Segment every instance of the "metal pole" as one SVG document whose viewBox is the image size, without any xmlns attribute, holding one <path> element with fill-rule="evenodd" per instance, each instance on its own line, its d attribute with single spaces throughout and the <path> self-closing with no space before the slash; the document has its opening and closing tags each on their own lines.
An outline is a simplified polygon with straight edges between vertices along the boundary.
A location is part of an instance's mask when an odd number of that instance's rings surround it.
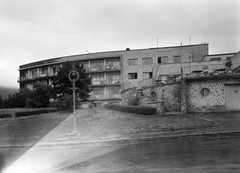
<svg viewBox="0 0 240 173">
<path fill-rule="evenodd" d="M 73 124 L 74 122 L 73 127 L 73 134 L 76 134 L 77 132 L 76 117 L 76 110 L 75 95 L 75 82 L 77 81 L 73 81 L 73 108 L 74 120 Z"/>
</svg>

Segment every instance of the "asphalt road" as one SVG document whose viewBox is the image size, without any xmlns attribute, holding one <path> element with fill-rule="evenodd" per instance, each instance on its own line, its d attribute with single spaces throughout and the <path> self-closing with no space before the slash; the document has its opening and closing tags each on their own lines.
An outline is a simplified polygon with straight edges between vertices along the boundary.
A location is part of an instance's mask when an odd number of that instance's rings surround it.
<svg viewBox="0 0 240 173">
<path fill-rule="evenodd" d="M 34 149 L 34 147 L 26 151 L 26 149 L 0 149 L 0 161 L 4 168 L 2 170 L 3 173 L 43 173 L 53 172 L 56 173 L 70 173 L 101 172 L 116 172 L 120 173 L 127 172 L 179 172 L 183 173 L 202 172 L 231 172 L 235 173 L 240 172 L 240 138 L 217 139 L 182 141 L 169 141 L 126 145 L 106 146 L 87 146 L 75 148 L 43 149 Z"/>
</svg>

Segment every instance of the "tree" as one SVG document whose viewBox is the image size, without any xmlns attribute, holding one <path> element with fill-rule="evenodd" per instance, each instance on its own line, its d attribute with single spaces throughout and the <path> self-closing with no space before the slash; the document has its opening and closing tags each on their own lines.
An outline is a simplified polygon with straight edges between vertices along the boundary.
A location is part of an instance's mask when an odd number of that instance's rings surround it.
<svg viewBox="0 0 240 173">
<path fill-rule="evenodd" d="M 57 76 L 54 78 L 52 83 L 54 88 L 55 95 L 57 96 L 62 95 L 59 97 L 61 101 L 64 101 L 64 99 L 69 101 L 71 100 L 70 96 L 72 95 L 72 89 L 71 91 L 72 86 L 72 82 L 69 80 L 68 75 L 73 68 L 79 73 L 79 78 L 76 82 L 76 87 L 80 89 L 75 90 L 77 91 L 76 92 L 79 96 L 81 100 L 87 100 L 90 95 L 91 90 L 90 85 L 92 84 L 91 79 L 91 78 L 87 72 L 86 74 L 86 70 L 83 65 L 79 64 L 78 62 L 74 62 L 74 64 L 68 61 L 62 65 L 63 66 L 59 68 Z"/>
<path fill-rule="evenodd" d="M 3 100 L 0 94 L 0 108 L 3 108 Z"/>
<path fill-rule="evenodd" d="M 27 103 L 27 107 L 38 107 L 36 108 L 44 107 L 48 107 L 49 105 L 49 99 L 53 97 L 52 94 L 53 89 L 52 86 L 48 85 L 44 85 L 36 84 L 34 87 L 34 91 L 31 93 L 23 93 L 26 95 Z"/>
</svg>

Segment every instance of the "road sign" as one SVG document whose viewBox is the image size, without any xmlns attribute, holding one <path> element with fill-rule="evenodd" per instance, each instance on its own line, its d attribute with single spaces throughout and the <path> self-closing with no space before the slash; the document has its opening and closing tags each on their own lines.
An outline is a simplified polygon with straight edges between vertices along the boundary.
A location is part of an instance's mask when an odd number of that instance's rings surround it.
<svg viewBox="0 0 240 173">
<path fill-rule="evenodd" d="M 69 80 L 72 82 L 76 82 L 79 78 L 79 73 L 75 70 L 74 70 L 70 71 L 70 73 L 68 75 Z"/>
</svg>

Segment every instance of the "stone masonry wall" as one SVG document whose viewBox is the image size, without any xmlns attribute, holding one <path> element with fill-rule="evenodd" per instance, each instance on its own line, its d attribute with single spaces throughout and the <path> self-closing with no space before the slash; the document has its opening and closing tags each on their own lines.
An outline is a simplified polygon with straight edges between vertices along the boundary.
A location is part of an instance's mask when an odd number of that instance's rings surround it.
<svg viewBox="0 0 240 173">
<path fill-rule="evenodd" d="M 154 86 L 146 88 L 141 90 L 143 95 L 145 96 L 141 97 L 140 105 L 145 106 L 149 106 L 149 103 L 153 103 L 155 101 L 163 101 L 163 112 L 177 112 L 181 111 L 181 84 L 179 83 L 172 83 L 174 84 L 169 84 Z M 134 94 L 129 94 L 133 91 L 132 89 L 128 89 L 122 93 L 122 105 L 127 105 L 128 101 L 133 95 Z M 154 92 L 156 93 L 156 99 L 154 99 L 151 97 L 151 93 Z"/>
<path fill-rule="evenodd" d="M 195 81 L 187 82 L 187 98 L 188 112 L 221 112 L 226 110 L 225 105 L 225 89 L 224 84 L 240 83 L 240 79 L 213 79 L 209 80 Z M 210 90 L 209 95 L 205 96 L 202 96 L 200 92 L 203 88 L 206 88 Z"/>
</svg>

